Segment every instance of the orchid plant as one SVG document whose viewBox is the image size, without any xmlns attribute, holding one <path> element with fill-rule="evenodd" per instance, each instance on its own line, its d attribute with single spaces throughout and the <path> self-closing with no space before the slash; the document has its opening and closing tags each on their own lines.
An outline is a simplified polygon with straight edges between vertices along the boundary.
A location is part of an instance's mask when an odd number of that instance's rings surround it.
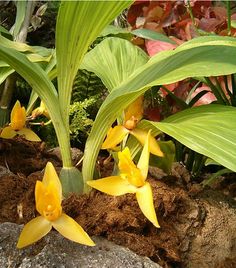
<svg viewBox="0 0 236 268">
<path fill-rule="evenodd" d="M 44 176 L 42 181 L 37 181 L 35 188 L 35 194 L 36 208 L 40 215 L 29 222 L 25 225 L 20 235 L 17 245 L 18 248 L 22 248 L 27 246 L 39 240 L 47 234 L 53 228 L 55 229 L 66 238 L 75 242 L 90 246 L 94 246 L 95 244 L 88 235 L 78 223 L 66 214 L 62 212 L 62 208 L 61 204 L 62 200 L 62 188 L 61 183 L 53 166 L 51 162 L 48 162 L 46 166 Z"/>
<path fill-rule="evenodd" d="M 96 180 L 92 180 L 87 182 L 88 185 L 100 191 L 110 195 L 117 196 L 123 195 L 129 193 L 136 194 L 136 198 L 138 202 L 140 208 L 143 213 L 148 220 L 152 222 L 155 227 L 160 227 L 158 223 L 154 206 L 153 201 L 153 197 L 151 185 L 146 181 L 148 172 L 149 162 L 149 157 L 151 142 L 151 136 L 150 130 L 146 136 L 145 143 L 139 160 L 137 166 L 136 166 L 132 160 L 130 152 L 128 146 L 122 151 L 118 153 L 118 157 L 119 161 L 118 165 L 120 174 L 117 176 L 112 176 Z"/>
<path fill-rule="evenodd" d="M 11 121 L 9 125 L 3 128 L 0 134 L 1 139 L 2 138 L 9 139 L 13 138 L 18 135 L 22 136 L 26 139 L 30 141 L 35 141 L 37 142 L 41 141 L 41 140 L 36 133 L 35 133 L 30 129 L 26 127 L 26 111 L 24 107 L 21 107 L 20 101 L 16 101 L 16 102 L 11 112 Z"/>
<path fill-rule="evenodd" d="M 115 17 L 119 15 L 121 11 L 129 6 L 133 1 L 99 1 L 95 2 L 91 1 L 61 1 L 57 19 L 56 30 L 56 60 L 45 70 L 39 65 L 32 62 L 24 55 L 14 48 L 15 43 L 0 36 L 1 41 L 0 48 L 0 59 L 17 72 L 31 85 L 33 89 L 44 103 L 55 129 L 61 151 L 63 166 L 60 175 L 64 195 L 73 192 L 82 193 L 84 186 L 82 176 L 79 170 L 73 166 L 72 161 L 70 147 L 69 112 L 72 88 L 74 80 L 84 55 L 90 45 L 100 33 L 106 25 L 113 21 Z M 57 90 L 50 79 L 54 76 L 49 74 L 53 72 L 57 74 L 58 88 Z"/>
<path fill-rule="evenodd" d="M 118 144 L 129 134 L 133 135 L 143 146 L 147 138 L 148 132 L 148 131 L 142 129 L 137 127 L 137 125 L 142 118 L 143 114 L 143 96 L 141 96 L 126 108 L 124 112 L 124 121 L 123 125 L 118 125 L 113 128 L 110 129 L 105 140 L 102 145 L 102 149 L 114 149 L 116 146 Z M 149 140 L 150 144 L 150 152 L 154 154 L 155 155 L 162 157 L 163 153 L 160 148 L 155 138 L 151 135 L 150 136 Z"/>
<path fill-rule="evenodd" d="M 234 59 L 236 55 L 236 38 L 219 36 L 206 36 L 193 39 L 179 46 L 174 50 L 164 51 L 157 54 L 145 62 L 130 71 L 129 65 L 133 67 L 135 63 L 140 61 L 143 56 L 132 43 L 127 40 L 115 37 L 111 37 L 107 38 L 99 44 L 85 56 L 82 67 L 97 74 L 109 89 L 110 93 L 101 106 L 86 143 L 85 152 L 83 163 L 83 176 L 85 181 L 93 178 L 93 172 L 98 154 L 101 147 L 106 148 L 111 147 L 119 141 L 123 136 L 132 131 L 125 129 L 123 123 L 120 127 L 120 124 L 109 132 L 110 127 L 123 112 L 130 105 L 147 91 L 151 86 L 170 84 L 191 77 L 208 77 L 236 73 L 236 63 Z M 236 132 L 236 124 L 231 120 L 236 114 L 236 108 L 218 104 L 212 104 L 187 109 L 167 118 L 161 122 L 156 122 L 145 120 L 141 120 L 136 127 L 139 128 L 151 129 L 154 136 L 163 132 L 170 136 L 191 149 L 212 159 L 233 171 L 236 171 L 235 156 L 236 144 L 235 140 Z M 113 144 L 108 142 L 113 133 Z M 129 77 L 125 75 L 129 70 Z M 120 131 L 120 135 L 115 129 L 116 128 Z M 106 57 L 102 57 L 105 53 Z M 120 77 L 124 79 L 116 79 Z"/>
</svg>

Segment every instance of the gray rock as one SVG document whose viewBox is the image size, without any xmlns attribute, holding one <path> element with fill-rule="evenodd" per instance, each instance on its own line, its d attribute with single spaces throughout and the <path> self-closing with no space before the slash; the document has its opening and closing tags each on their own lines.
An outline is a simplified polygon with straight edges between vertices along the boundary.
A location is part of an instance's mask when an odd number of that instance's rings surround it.
<svg viewBox="0 0 236 268">
<path fill-rule="evenodd" d="M 149 258 L 139 256 L 127 249 L 99 237 L 92 237 L 96 244 L 95 247 L 84 246 L 70 241 L 61 236 L 57 232 L 52 231 L 44 238 L 35 244 L 20 250 L 16 248 L 16 243 L 22 227 L 16 224 L 10 223 L 0 224 L 0 267 L 5 268 L 9 267 L 14 268 L 55 268 L 72 268 L 76 267 L 81 268 L 140 268 L 160 268 L 162 267 L 148 259 Z"/>
</svg>

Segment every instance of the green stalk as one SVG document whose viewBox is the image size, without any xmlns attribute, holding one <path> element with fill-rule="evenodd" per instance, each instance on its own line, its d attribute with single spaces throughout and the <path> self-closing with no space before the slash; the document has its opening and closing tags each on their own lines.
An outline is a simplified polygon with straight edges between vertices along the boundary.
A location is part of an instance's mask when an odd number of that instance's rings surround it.
<svg viewBox="0 0 236 268">
<path fill-rule="evenodd" d="M 14 73 L 10 75 L 9 75 L 6 80 L 4 84 L 1 96 L 0 103 L 0 127 L 4 126 L 5 124 L 9 122 L 9 113 L 10 115 L 9 109 L 13 93 L 15 87 L 16 77 Z"/>
<path fill-rule="evenodd" d="M 187 9 L 193 24 L 196 29 L 196 23 L 193 15 L 191 6 L 190 1 L 191 0 L 188 0 L 187 3 Z"/>
<path fill-rule="evenodd" d="M 222 169 L 215 173 L 211 176 L 209 177 L 211 178 L 206 179 L 201 183 L 204 187 L 208 185 L 212 185 L 216 180 L 219 177 L 225 174 L 233 173 L 233 171 L 226 168 L 225 168 L 223 169 Z"/>
<path fill-rule="evenodd" d="M 188 150 L 187 160 L 185 165 L 187 170 L 192 171 L 194 161 L 195 153 L 193 150 L 189 149 Z"/>
<path fill-rule="evenodd" d="M 227 10 L 227 24 L 228 36 L 232 35 L 231 34 L 231 12 L 230 5 L 230 1 L 229 0 L 226 2 Z"/>
</svg>

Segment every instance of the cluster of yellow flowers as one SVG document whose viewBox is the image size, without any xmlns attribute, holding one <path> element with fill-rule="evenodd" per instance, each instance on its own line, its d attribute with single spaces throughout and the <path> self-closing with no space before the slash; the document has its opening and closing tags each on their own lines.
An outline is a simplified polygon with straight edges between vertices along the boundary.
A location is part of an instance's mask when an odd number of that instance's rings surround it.
<svg viewBox="0 0 236 268">
<path fill-rule="evenodd" d="M 125 110 L 124 124 L 116 126 L 110 130 L 102 146 L 102 149 L 113 149 L 129 134 L 134 136 L 143 144 L 143 149 L 137 165 L 132 161 L 131 154 L 128 147 L 125 147 L 123 151 L 118 152 L 119 164 L 118 162 L 119 175 L 88 181 L 88 185 L 100 191 L 113 196 L 118 196 L 130 193 L 135 194 L 138 203 L 141 210 L 147 219 L 156 227 L 160 227 L 156 216 L 151 185 L 146 181 L 148 173 L 149 161 L 149 157 L 150 153 L 160 156 L 164 156 L 155 138 L 151 136 L 151 131 L 145 131 L 137 127 L 138 122 L 142 119 L 143 109 L 143 97 L 140 97 Z M 65 237 L 73 241 L 86 245 L 91 246 L 95 245 L 89 236 L 77 222 L 62 211 L 62 188 L 61 183 L 55 170 L 52 163 L 48 162 L 46 166 L 44 176 L 42 181 L 37 181 L 35 188 L 35 196 L 36 208 L 40 215 L 25 225 L 20 235 L 17 246 L 18 248 L 22 248 L 31 244 L 37 241 L 47 234 L 53 228 Z M 26 127 L 26 113 L 25 108 L 21 106 L 19 101 L 17 101 L 11 112 L 11 123 L 1 131 L 0 137 L 5 138 L 12 138 L 18 135 L 22 135 L 27 139 L 33 141 L 40 141 L 40 139 L 33 131 Z M 39 114 L 44 114 L 47 116 L 45 107 L 43 104 L 32 112 L 32 116 L 35 117 Z"/>
</svg>

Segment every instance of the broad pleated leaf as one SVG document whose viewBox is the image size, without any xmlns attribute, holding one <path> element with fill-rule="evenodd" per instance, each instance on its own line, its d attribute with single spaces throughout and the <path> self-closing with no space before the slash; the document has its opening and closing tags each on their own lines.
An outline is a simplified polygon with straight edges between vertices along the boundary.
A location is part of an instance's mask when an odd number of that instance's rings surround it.
<svg viewBox="0 0 236 268">
<path fill-rule="evenodd" d="M 145 64 L 148 60 L 148 56 L 139 48 L 134 45 L 128 41 L 120 38 L 107 38 L 86 54 L 83 60 L 82 64 L 80 68 L 93 72 L 98 76 L 99 76 L 109 91 L 111 91 L 118 86 L 130 76 L 136 69 Z"/>
<path fill-rule="evenodd" d="M 90 246 L 94 246 L 95 245 L 94 243 L 89 236 L 77 222 L 70 217 L 63 213 L 58 220 L 52 222 L 52 226 L 62 235 L 68 239 L 78 243 Z"/>
<path fill-rule="evenodd" d="M 86 144 L 83 166 L 83 171 L 84 179 L 92 178 L 96 159 L 103 140 L 109 128 L 119 114 L 131 103 L 139 96 L 143 94 L 150 86 L 157 85 L 168 84 L 190 77 L 212 76 L 225 75 L 236 72 L 236 42 L 235 38 L 212 36 L 210 37 L 203 37 L 197 38 L 180 46 L 172 51 L 166 51 L 159 53 L 148 61 L 145 65 L 136 70 L 134 74 L 113 91 L 111 93 L 104 102 L 97 116 Z"/>
<path fill-rule="evenodd" d="M 58 74 L 59 100 L 62 111 L 62 115 L 68 129 L 69 131 L 69 107 L 73 82 L 76 74 L 81 63 L 82 58 L 88 49 L 89 45 L 93 42 L 103 29 L 107 25 L 126 8 L 133 2 L 131 1 L 65 1 L 62 0 L 57 19 L 56 34 L 57 62 Z"/>
<path fill-rule="evenodd" d="M 152 125 L 171 136 L 193 150 L 209 157 L 226 167 L 236 172 L 236 123 L 234 119 L 236 116 L 236 108 L 227 106 L 215 105 L 209 105 L 207 106 L 202 106 L 186 110 L 168 118 L 168 120 L 161 122 L 152 122 Z"/>
<path fill-rule="evenodd" d="M 22 248 L 27 246 L 39 240 L 47 234 L 52 228 L 52 227 L 51 223 L 41 216 L 39 216 L 33 219 L 25 225 L 20 235 L 17 245 L 18 248 Z"/>
</svg>

